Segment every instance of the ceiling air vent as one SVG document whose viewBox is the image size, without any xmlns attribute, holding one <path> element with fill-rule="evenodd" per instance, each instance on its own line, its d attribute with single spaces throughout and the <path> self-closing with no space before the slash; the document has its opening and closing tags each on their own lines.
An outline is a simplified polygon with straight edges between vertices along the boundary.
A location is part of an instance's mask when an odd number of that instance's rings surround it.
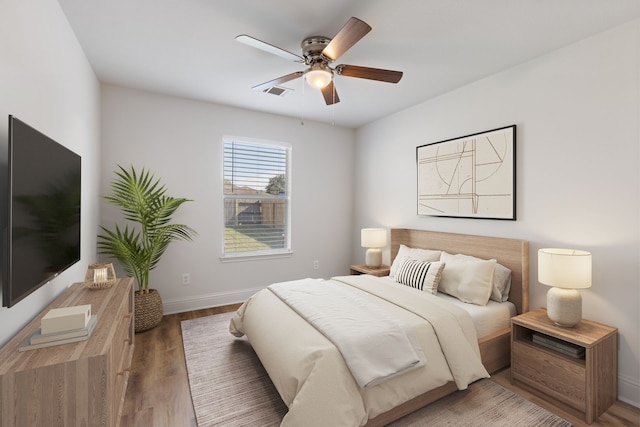
<svg viewBox="0 0 640 427">
<path fill-rule="evenodd" d="M 284 96 L 288 93 L 292 91 L 292 89 L 290 89 L 278 86 L 274 86 L 264 90 L 262 91 L 269 94 L 272 94 L 278 96 Z"/>
</svg>

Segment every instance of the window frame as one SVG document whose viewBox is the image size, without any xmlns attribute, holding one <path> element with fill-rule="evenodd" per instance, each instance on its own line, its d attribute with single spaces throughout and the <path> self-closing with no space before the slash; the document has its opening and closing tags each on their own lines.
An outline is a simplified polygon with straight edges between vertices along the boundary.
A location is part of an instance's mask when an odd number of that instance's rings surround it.
<svg viewBox="0 0 640 427">
<path fill-rule="evenodd" d="M 292 144 L 285 142 L 229 135 L 223 135 L 221 146 L 222 156 L 222 176 L 220 182 L 222 186 L 221 192 L 222 196 L 222 228 L 221 251 L 220 259 L 224 262 L 230 262 L 287 257 L 293 256 L 291 232 L 291 222 L 292 176 L 291 178 L 293 150 Z M 226 247 L 225 242 L 225 234 L 227 226 L 227 220 L 225 210 L 225 202 L 229 199 L 254 199 L 258 200 L 266 198 L 259 195 L 231 195 L 225 194 L 224 186 L 225 178 L 225 145 L 230 142 L 251 145 L 260 145 L 274 147 L 284 148 L 286 153 L 285 180 L 286 187 L 284 196 L 277 197 L 285 201 L 285 225 L 284 229 L 285 235 L 284 248 L 280 249 L 229 252 L 225 252 Z"/>
</svg>

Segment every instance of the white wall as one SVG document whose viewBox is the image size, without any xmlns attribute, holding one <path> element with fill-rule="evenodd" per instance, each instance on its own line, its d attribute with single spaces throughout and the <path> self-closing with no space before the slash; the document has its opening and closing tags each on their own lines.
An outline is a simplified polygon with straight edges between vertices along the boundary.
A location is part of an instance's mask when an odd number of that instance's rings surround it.
<svg viewBox="0 0 640 427">
<path fill-rule="evenodd" d="M 355 224 L 352 234 L 352 262 L 362 261 L 364 250 L 357 247 L 359 228 L 366 226 L 402 227 L 527 239 L 530 243 L 530 281 L 531 309 L 545 306 L 547 288 L 537 282 L 537 250 L 543 247 L 573 247 L 591 251 L 593 255 L 593 287 L 583 291 L 583 317 L 618 327 L 620 332 L 619 365 L 619 393 L 622 400 L 640 406 L 640 309 L 640 223 L 640 19 L 585 40 L 368 125 L 358 130 Z M 517 124 L 517 221 L 506 221 L 420 217 L 416 216 L 416 169 L 415 150 L 417 146 L 504 126 Z"/>
<path fill-rule="evenodd" d="M 102 194 L 109 192 L 108 183 L 117 164 L 149 168 L 167 185 L 169 196 L 190 198 L 195 201 L 182 205 L 174 220 L 193 227 L 199 234 L 194 242 L 173 242 L 158 267 L 151 272 L 150 286 L 159 290 L 163 298 L 165 313 L 175 312 L 243 301 L 256 290 L 274 282 L 307 277 L 327 277 L 339 274 L 348 274 L 352 226 L 353 170 L 355 147 L 355 131 L 348 129 L 310 122 L 301 125 L 300 120 L 106 85 L 102 89 L 102 163 L 103 175 Z M 221 263 L 223 228 L 222 183 L 222 135 L 232 135 L 292 143 L 292 241 L 293 257 Z M 110 228 L 119 217 L 118 210 L 101 202 L 102 224 Z M 191 285 L 182 286 L 181 273 L 190 273 Z M 312 269 L 314 259 L 320 262 L 319 270 Z"/>
<path fill-rule="evenodd" d="M 6 143 L 8 135 L 8 114 L 14 115 L 80 155 L 82 159 L 82 224 L 81 261 L 12 308 L 0 308 L 0 345 L 8 340 L 70 284 L 83 280 L 88 263 L 95 259 L 95 232 L 98 216 L 96 193 L 99 185 L 99 84 L 56 0 L 3 0 L 0 15 L 0 139 Z"/>
</svg>

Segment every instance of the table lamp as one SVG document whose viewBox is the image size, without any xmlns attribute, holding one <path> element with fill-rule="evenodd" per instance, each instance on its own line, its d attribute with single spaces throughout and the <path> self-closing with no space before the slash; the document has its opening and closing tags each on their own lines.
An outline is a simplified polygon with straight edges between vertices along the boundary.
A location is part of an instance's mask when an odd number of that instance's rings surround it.
<svg viewBox="0 0 640 427">
<path fill-rule="evenodd" d="M 582 305 L 581 296 L 578 289 L 591 287 L 591 253 L 582 250 L 549 248 L 538 250 L 538 279 L 540 283 L 552 287 L 547 293 L 547 315 L 556 325 L 564 327 L 572 327 L 581 321 L 582 313 Z"/>
<path fill-rule="evenodd" d="M 387 243 L 386 240 L 387 234 L 386 229 L 378 228 L 365 228 L 361 230 L 361 246 L 367 248 L 365 259 L 366 265 L 371 268 L 377 268 L 381 266 L 382 262 L 382 253 L 381 248 L 385 247 Z"/>
</svg>

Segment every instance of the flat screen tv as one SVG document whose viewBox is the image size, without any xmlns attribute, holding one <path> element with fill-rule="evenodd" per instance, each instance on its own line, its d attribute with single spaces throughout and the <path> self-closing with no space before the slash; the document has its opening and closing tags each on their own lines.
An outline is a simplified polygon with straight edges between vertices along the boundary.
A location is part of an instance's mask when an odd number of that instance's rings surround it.
<svg viewBox="0 0 640 427">
<path fill-rule="evenodd" d="M 8 143 L 3 149 L 2 178 L 0 186 L 5 194 L 0 196 L 5 205 L 0 220 L 3 224 L 2 265 L 2 306 L 11 307 L 32 293 L 78 261 L 80 254 L 81 157 L 67 148 L 13 116 L 9 116 Z"/>
</svg>

